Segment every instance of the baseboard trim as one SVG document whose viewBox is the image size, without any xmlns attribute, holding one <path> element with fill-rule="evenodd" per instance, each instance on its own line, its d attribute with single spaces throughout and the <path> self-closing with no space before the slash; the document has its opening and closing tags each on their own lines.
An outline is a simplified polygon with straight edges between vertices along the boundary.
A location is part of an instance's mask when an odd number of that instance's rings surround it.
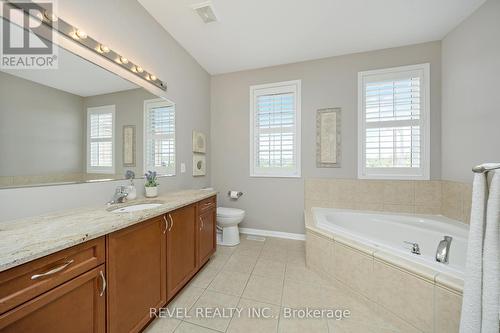
<svg viewBox="0 0 500 333">
<path fill-rule="evenodd" d="M 299 240 L 305 241 L 305 234 L 290 233 L 268 230 L 261 229 L 245 228 L 239 228 L 240 233 L 244 234 L 260 236 L 264 236 L 280 238 L 288 239 Z"/>
</svg>

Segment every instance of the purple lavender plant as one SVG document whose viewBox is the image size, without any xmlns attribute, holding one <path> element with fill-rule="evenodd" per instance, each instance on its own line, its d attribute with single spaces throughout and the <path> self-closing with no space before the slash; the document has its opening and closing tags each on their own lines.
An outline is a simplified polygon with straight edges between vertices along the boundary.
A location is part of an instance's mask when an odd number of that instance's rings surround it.
<svg viewBox="0 0 500 333">
<path fill-rule="evenodd" d="M 157 181 L 157 175 L 156 171 L 149 171 L 144 175 L 146 178 L 145 187 L 156 187 L 160 184 Z"/>
</svg>

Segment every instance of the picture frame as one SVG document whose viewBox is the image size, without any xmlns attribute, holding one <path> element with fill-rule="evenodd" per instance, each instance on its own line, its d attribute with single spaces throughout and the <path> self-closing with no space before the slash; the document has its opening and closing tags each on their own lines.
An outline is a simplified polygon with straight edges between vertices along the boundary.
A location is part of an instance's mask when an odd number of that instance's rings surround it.
<svg viewBox="0 0 500 333">
<path fill-rule="evenodd" d="M 123 167 L 136 167 L 136 125 L 124 125 L 123 128 Z"/>
<path fill-rule="evenodd" d="M 199 131 L 193 130 L 192 136 L 193 150 L 194 153 L 198 153 L 205 154 L 206 152 L 206 137 L 204 133 Z"/>
<path fill-rule="evenodd" d="M 341 164 L 341 108 L 324 108 L 317 110 L 316 133 L 316 166 L 319 168 L 338 168 Z"/>
<path fill-rule="evenodd" d="M 199 154 L 193 154 L 193 176 L 205 176 L 206 174 L 206 159 L 205 155 Z"/>
</svg>

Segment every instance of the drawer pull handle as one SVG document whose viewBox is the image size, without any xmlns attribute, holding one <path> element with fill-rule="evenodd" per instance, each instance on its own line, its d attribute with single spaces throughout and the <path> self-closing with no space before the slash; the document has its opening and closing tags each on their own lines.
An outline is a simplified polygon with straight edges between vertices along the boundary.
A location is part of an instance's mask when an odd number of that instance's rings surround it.
<svg viewBox="0 0 500 333">
<path fill-rule="evenodd" d="M 200 232 L 203 228 L 204 230 L 204 222 L 202 218 L 203 217 L 199 217 L 201 223 L 200 230 Z"/>
<path fill-rule="evenodd" d="M 170 214 L 168 214 L 169 219 L 171 222 L 171 224 L 168 230 L 170 233 L 170 231 L 173 227 L 174 225 L 174 221 Z"/>
<path fill-rule="evenodd" d="M 74 262 L 74 260 L 72 259 L 60 266 L 50 270 L 44 273 L 38 274 L 31 276 L 31 280 L 39 279 L 39 278 L 55 274 L 62 271 L 68 267 L 68 266 Z"/>
<path fill-rule="evenodd" d="M 165 215 L 163 217 L 165 224 L 165 231 L 164 229 L 163 234 L 167 234 L 166 233 L 169 227 L 169 221 L 168 223 L 167 219 Z"/>
<path fill-rule="evenodd" d="M 99 295 L 101 298 L 104 294 L 107 286 L 106 280 L 104 276 L 102 269 L 100 272 L 100 276 L 102 280 L 102 289 Z"/>
</svg>

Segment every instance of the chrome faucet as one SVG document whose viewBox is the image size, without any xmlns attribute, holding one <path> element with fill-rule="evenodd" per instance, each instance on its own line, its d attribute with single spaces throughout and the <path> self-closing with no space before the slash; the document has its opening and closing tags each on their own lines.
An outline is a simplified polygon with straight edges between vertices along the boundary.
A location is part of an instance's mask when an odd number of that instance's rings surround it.
<svg viewBox="0 0 500 333">
<path fill-rule="evenodd" d="M 452 237 L 448 236 L 444 236 L 444 239 L 440 241 L 440 242 L 437 248 L 436 255 L 436 261 L 446 264 L 448 264 L 449 260 L 449 252 L 452 239 Z"/>
<path fill-rule="evenodd" d="M 107 204 L 108 205 L 116 204 L 119 203 L 123 203 L 128 195 L 128 194 L 126 191 L 126 187 L 124 186 L 118 186 L 115 191 L 115 193 L 112 198 Z"/>
<path fill-rule="evenodd" d="M 418 255 L 420 255 L 421 254 L 419 246 L 419 244 L 417 243 L 406 241 L 403 242 L 406 244 L 412 245 L 411 246 L 411 253 Z"/>
</svg>

